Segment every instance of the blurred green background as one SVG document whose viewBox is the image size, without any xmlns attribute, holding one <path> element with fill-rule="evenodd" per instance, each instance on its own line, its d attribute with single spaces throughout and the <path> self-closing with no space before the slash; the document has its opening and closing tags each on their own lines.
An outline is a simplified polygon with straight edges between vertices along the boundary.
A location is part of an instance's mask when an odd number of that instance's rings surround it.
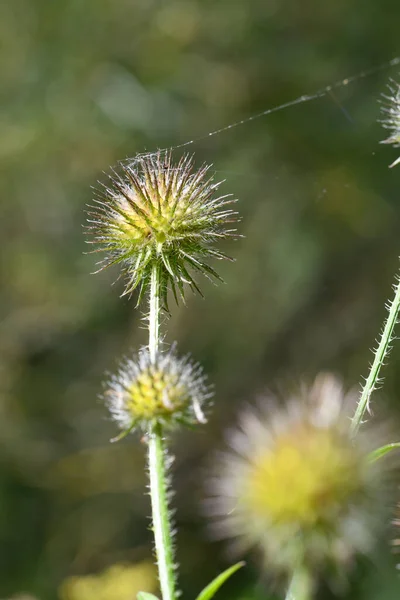
<svg viewBox="0 0 400 600">
<path fill-rule="evenodd" d="M 117 431 L 97 397 L 106 371 L 115 370 L 119 357 L 146 342 L 141 315 L 127 299 L 118 298 L 124 287 L 112 270 L 91 277 L 96 257 L 82 253 L 87 249 L 82 233 L 85 205 L 91 201 L 91 188 L 118 159 L 182 143 L 400 55 L 399 37 L 400 3 L 388 0 L 173 0 L 7 0 L 0 4 L 1 55 L 0 59 L 1 253 L 0 388 L 1 394 L 0 597 L 75 600 L 131 600 L 139 587 L 157 592 L 151 560 L 149 497 L 145 496 L 144 447 L 134 436 L 115 446 L 107 442 Z M 206 301 L 190 296 L 187 307 L 174 308 L 166 336 L 203 363 L 217 389 L 215 412 L 208 426 L 198 432 L 180 433 L 174 439 L 179 558 L 184 599 L 192 597 L 230 561 L 223 544 L 211 542 L 200 508 L 202 472 L 240 406 L 268 386 L 312 378 L 320 370 L 333 370 L 352 386 L 368 371 L 372 347 L 383 320 L 400 249 L 400 168 L 387 169 L 399 153 L 377 143 L 387 135 L 379 123 L 379 98 L 396 69 L 389 68 L 335 90 L 323 98 L 289 108 L 191 145 L 199 162 L 211 162 L 226 191 L 239 198 L 244 238 L 223 248 L 238 260 L 219 266 L 227 285 L 215 287 L 203 282 Z M 348 592 L 349 599 L 398 599 L 400 583 L 386 551 L 380 560 L 362 565 Z M 240 600 L 269 597 L 255 559 L 218 597 Z M 400 382 L 400 343 L 394 347 L 380 404 L 399 412 Z"/>
</svg>

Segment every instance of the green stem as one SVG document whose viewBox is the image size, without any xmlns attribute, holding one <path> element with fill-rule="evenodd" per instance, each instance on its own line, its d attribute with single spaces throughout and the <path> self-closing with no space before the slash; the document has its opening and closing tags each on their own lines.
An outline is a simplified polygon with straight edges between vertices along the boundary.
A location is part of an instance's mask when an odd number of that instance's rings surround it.
<svg viewBox="0 0 400 600">
<path fill-rule="evenodd" d="M 161 426 L 155 425 L 149 435 L 148 446 L 148 452 L 150 483 L 150 493 L 151 499 L 153 528 L 157 561 L 161 591 L 163 600 L 174 600 L 176 595 L 175 586 L 176 586 L 174 566 L 174 561 L 170 514 L 168 506 L 168 480 L 166 462 L 166 455 Z"/>
<path fill-rule="evenodd" d="M 314 586 L 313 581 L 307 569 L 303 568 L 298 568 L 294 573 L 291 580 L 286 596 L 285 600 L 311 600 L 313 594 L 313 590 Z"/>
<path fill-rule="evenodd" d="M 155 362 L 159 346 L 160 297 L 160 291 L 159 272 L 157 262 L 153 266 L 151 274 L 150 294 L 149 305 L 149 350 L 151 361 Z"/>
<path fill-rule="evenodd" d="M 372 394 L 375 389 L 378 382 L 381 369 L 390 350 L 390 344 L 393 338 L 393 331 L 398 319 L 398 315 L 400 307 L 400 279 L 397 277 L 397 282 L 394 287 L 395 293 L 393 300 L 388 307 L 388 314 L 378 346 L 375 352 L 374 359 L 369 374 L 363 387 L 361 395 L 354 415 L 352 419 L 351 426 L 352 434 L 356 435 L 362 423 L 366 411 L 369 411 L 370 399 Z"/>
<path fill-rule="evenodd" d="M 172 537 L 172 531 L 168 501 L 169 490 L 166 457 L 166 450 L 164 444 L 162 425 L 155 423 L 149 432 L 148 439 L 148 459 L 153 529 L 160 585 L 163 600 L 175 600 L 176 594 L 176 582 L 174 566 L 174 555 Z M 160 289 L 159 273 L 157 264 L 154 264 L 152 269 L 150 293 L 149 322 L 149 349 L 151 360 L 155 363 L 159 345 Z"/>
</svg>

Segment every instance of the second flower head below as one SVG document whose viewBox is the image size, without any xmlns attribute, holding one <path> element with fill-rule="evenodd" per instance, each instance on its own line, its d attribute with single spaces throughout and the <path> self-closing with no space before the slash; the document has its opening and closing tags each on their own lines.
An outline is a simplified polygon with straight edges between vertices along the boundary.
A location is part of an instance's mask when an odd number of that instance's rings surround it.
<svg viewBox="0 0 400 600">
<path fill-rule="evenodd" d="M 168 429 L 180 424 L 192 426 L 193 424 L 206 422 L 205 413 L 213 393 L 201 366 L 197 363 L 192 362 L 188 356 L 177 357 L 174 345 L 167 353 L 157 353 L 156 359 L 152 360 L 147 347 L 142 348 L 138 354 L 123 361 L 117 374 L 112 376 L 106 384 L 106 389 L 103 396 L 112 416 L 122 430 L 127 431 L 136 429 L 146 432 L 155 424 L 159 424 Z"/>
</svg>

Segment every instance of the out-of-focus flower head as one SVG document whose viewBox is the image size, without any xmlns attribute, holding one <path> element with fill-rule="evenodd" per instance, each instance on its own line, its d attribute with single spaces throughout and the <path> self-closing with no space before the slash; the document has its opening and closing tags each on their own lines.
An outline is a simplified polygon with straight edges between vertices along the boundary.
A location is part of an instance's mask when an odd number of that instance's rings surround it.
<svg viewBox="0 0 400 600">
<path fill-rule="evenodd" d="M 292 397 L 282 409 L 273 406 L 267 400 L 265 410 L 248 410 L 242 415 L 239 428 L 229 436 L 230 451 L 222 454 L 210 481 L 211 492 L 207 505 L 211 514 L 215 519 L 215 528 L 220 536 L 233 538 L 236 550 L 245 551 L 253 546 L 259 546 L 264 554 L 267 567 L 289 575 L 301 567 L 314 574 L 342 571 L 357 553 L 366 553 L 372 549 L 381 521 L 382 507 L 385 494 L 377 466 L 370 460 L 370 452 L 377 442 L 373 431 L 361 433 L 355 439 L 350 432 L 350 420 L 346 408 L 352 400 L 349 394 L 345 395 L 339 381 L 330 375 L 323 374 L 318 377 L 311 388 L 304 388 L 298 397 Z"/>
<path fill-rule="evenodd" d="M 168 286 L 177 300 L 177 291 L 184 299 L 184 284 L 188 284 L 194 291 L 201 293 L 193 274 L 198 272 L 214 280 L 222 278 L 207 262 L 209 258 L 223 259 L 228 257 L 213 246 L 216 241 L 236 235 L 236 230 L 231 228 L 233 223 L 237 221 L 237 214 L 229 206 L 234 200 L 228 195 L 217 195 L 220 182 L 214 182 L 207 164 L 195 171 L 192 155 L 183 156 L 175 167 L 170 153 L 159 153 L 144 155 L 120 165 L 121 173 L 114 173 L 109 187 L 94 200 L 95 205 L 90 209 L 88 230 L 95 236 L 93 242 L 106 255 L 99 270 L 120 262 L 128 279 L 124 294 L 130 294 L 139 286 L 139 301 L 148 287 L 153 266 L 157 263 L 161 282 L 160 293 L 166 307 Z"/>
<path fill-rule="evenodd" d="M 113 417 L 124 432 L 134 429 L 140 429 L 146 432 L 151 424 L 159 423 L 168 428 L 178 423 L 189 425 L 205 422 L 204 409 L 207 403 L 213 394 L 202 368 L 199 364 L 191 362 L 188 356 L 177 358 L 174 346 L 166 353 L 159 353 L 153 361 L 147 348 L 143 348 L 133 359 L 126 359 L 117 374 L 111 377 L 104 395 L 105 400 Z"/>
<path fill-rule="evenodd" d="M 385 101 L 382 108 L 385 118 L 381 121 L 384 127 L 390 131 L 389 137 L 380 143 L 391 144 L 396 148 L 400 147 L 400 85 L 392 79 L 388 87 L 390 92 L 388 95 L 383 95 Z M 400 156 L 389 166 L 392 167 L 400 163 Z"/>
<path fill-rule="evenodd" d="M 393 551 L 396 555 L 400 553 L 400 539 L 399 535 L 400 527 L 400 503 L 398 503 L 396 508 L 395 515 L 395 516 L 392 522 L 396 532 L 394 539 L 392 541 L 392 545 Z M 396 568 L 400 569 L 400 563 L 398 563 Z"/>
<path fill-rule="evenodd" d="M 59 595 L 62 600 L 131 600 L 141 590 L 153 591 L 157 586 L 156 570 L 153 564 L 149 562 L 142 562 L 137 564 L 121 563 L 117 563 L 109 567 L 104 571 L 96 575 L 73 576 L 69 577 L 63 581 L 59 589 Z"/>
</svg>

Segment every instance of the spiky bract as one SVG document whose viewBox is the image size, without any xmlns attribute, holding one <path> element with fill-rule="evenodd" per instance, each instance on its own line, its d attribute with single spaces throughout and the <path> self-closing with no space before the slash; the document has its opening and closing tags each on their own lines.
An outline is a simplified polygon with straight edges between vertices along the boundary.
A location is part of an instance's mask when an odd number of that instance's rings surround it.
<svg viewBox="0 0 400 600">
<path fill-rule="evenodd" d="M 150 426 L 159 423 L 168 428 L 178 423 L 189 425 L 205 421 L 204 410 L 208 400 L 213 396 L 202 369 L 199 364 L 191 362 L 188 356 L 177 358 L 173 347 L 168 353 L 159 353 L 153 363 L 147 347 L 141 350 L 135 358 L 125 360 L 117 374 L 111 377 L 104 397 L 112 415 L 122 430 L 127 432 L 133 429 L 140 429 L 146 432 Z"/>
<path fill-rule="evenodd" d="M 125 295 L 140 287 L 139 301 L 148 286 L 153 265 L 158 263 L 160 279 L 160 293 L 166 307 L 167 301 L 167 291 L 170 286 L 177 300 L 177 291 L 184 298 L 184 284 L 201 293 L 192 273 L 199 272 L 213 279 L 220 279 L 218 273 L 205 262 L 209 257 L 220 259 L 229 258 L 223 253 L 212 246 L 216 241 L 235 235 L 235 230 L 228 227 L 237 220 L 236 213 L 226 206 L 234 202 L 229 195 L 215 195 L 220 183 L 215 183 L 209 172 L 210 167 L 205 165 L 198 170 L 194 169 L 193 156 L 183 156 L 175 167 L 172 162 L 171 153 L 159 153 L 146 155 L 121 165 L 121 174 L 113 173 L 110 187 L 105 187 L 105 194 L 95 199 L 95 205 L 89 213 L 89 228 L 95 237 L 94 242 L 107 254 L 101 265 L 101 269 L 116 263 L 122 263 L 127 279 Z"/>
<path fill-rule="evenodd" d="M 386 117 L 381 121 L 384 127 L 390 131 L 390 136 L 380 143 L 391 144 L 396 148 L 400 147 L 400 84 L 393 80 L 392 79 L 389 85 L 390 95 L 383 95 L 385 101 L 383 104 L 382 110 Z M 392 167 L 400 163 L 400 156 L 389 166 Z"/>
<path fill-rule="evenodd" d="M 231 451 L 223 455 L 211 481 L 210 511 L 216 519 L 216 529 L 224 536 L 236 538 L 236 548 L 243 551 L 256 544 L 264 551 L 267 565 L 291 574 L 301 565 L 311 572 L 342 569 L 356 552 L 367 552 L 371 547 L 377 530 L 376 523 L 381 509 L 382 489 L 376 467 L 369 459 L 370 445 L 363 435 L 352 438 L 349 418 L 344 409 L 345 396 L 339 383 L 332 376 L 322 375 L 303 396 L 290 400 L 284 409 L 273 409 L 268 402 L 268 412 L 263 416 L 258 412 L 247 412 L 242 416 L 240 428 L 230 438 Z"/>
</svg>

